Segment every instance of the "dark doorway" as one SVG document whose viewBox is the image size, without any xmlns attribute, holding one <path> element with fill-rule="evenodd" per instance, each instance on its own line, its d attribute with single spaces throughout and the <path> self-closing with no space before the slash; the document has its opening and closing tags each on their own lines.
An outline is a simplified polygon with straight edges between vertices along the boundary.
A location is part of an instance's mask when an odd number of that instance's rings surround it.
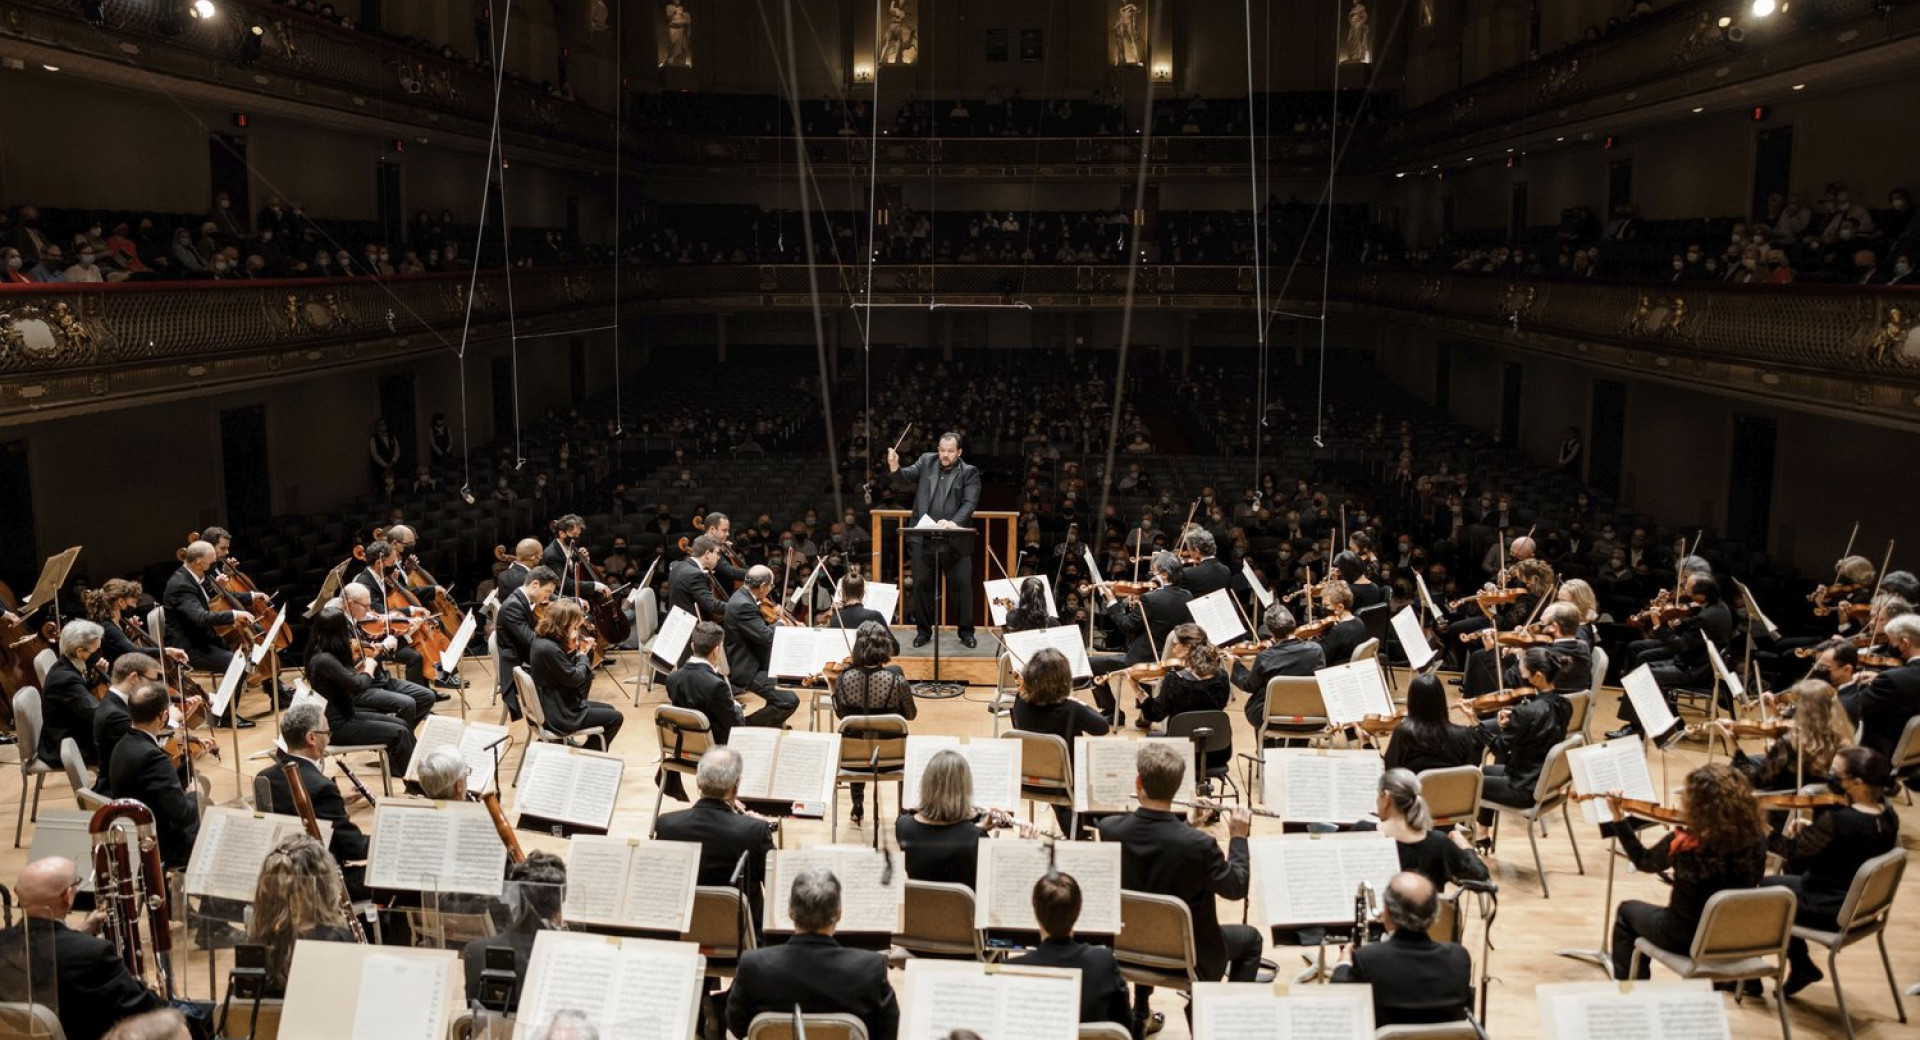
<svg viewBox="0 0 1920 1040">
<path fill-rule="evenodd" d="M 1436 345 L 1435 363 L 1434 404 L 1436 409 L 1444 412 L 1449 408 L 1451 365 L 1451 344 L 1443 341 Z"/>
<path fill-rule="evenodd" d="M 265 523 L 271 515 L 271 502 L 266 409 L 263 405 L 221 410 L 220 423 L 227 527 L 243 530 L 251 526 Z"/>
<path fill-rule="evenodd" d="M 1608 190 L 1607 207 L 1609 214 L 1617 207 L 1631 203 L 1633 198 L 1633 164 L 1631 159 L 1613 161 L 1608 167 Z"/>
<path fill-rule="evenodd" d="M 1626 388 L 1624 382 L 1595 380 L 1591 394 L 1591 426 L 1585 438 L 1588 471 L 1587 483 L 1608 496 L 1618 496 L 1620 489 L 1625 424 Z"/>
<path fill-rule="evenodd" d="M 579 199 L 578 195 L 568 194 L 565 200 L 565 214 L 567 237 L 568 243 L 578 243 L 580 234 L 580 224 Z"/>
<path fill-rule="evenodd" d="M 570 401 L 575 405 L 583 404 L 588 394 L 587 346 L 585 337 L 572 337 L 569 341 L 569 365 Z"/>
<path fill-rule="evenodd" d="M 1449 194 L 1443 198 L 1442 206 L 1441 227 L 1443 235 L 1451 235 L 1455 228 L 1455 201 L 1453 196 Z"/>
<path fill-rule="evenodd" d="M 383 242 L 393 244 L 404 241 L 405 221 L 402 208 L 401 187 L 401 166 L 383 159 L 376 163 L 376 199 L 377 217 Z"/>
<path fill-rule="evenodd" d="M 410 372 L 382 377 L 379 385 L 381 416 L 387 423 L 389 430 L 398 440 L 404 465 L 417 465 L 420 457 L 417 448 L 415 375 Z"/>
<path fill-rule="evenodd" d="M 502 355 L 491 359 L 490 367 L 492 379 L 493 425 L 491 436 L 495 439 L 505 439 L 511 437 L 515 429 L 514 400 L 514 377 L 512 356 Z"/>
<path fill-rule="evenodd" d="M 240 226 L 250 228 L 252 224 L 247 159 L 247 142 L 245 137 L 218 133 L 210 135 L 209 143 L 211 191 L 214 196 L 223 191 L 227 193 Z"/>
<path fill-rule="evenodd" d="M 1508 222 L 1509 237 L 1516 239 L 1521 236 L 1527 225 L 1528 201 L 1528 187 L 1525 181 L 1511 185 L 1510 194 L 1510 206 Z"/>
<path fill-rule="evenodd" d="M 30 593 L 40 565 L 35 528 L 27 441 L 0 442 L 0 501 L 7 502 L 7 507 L 0 510 L 0 580 L 5 580 L 20 598 Z"/>
<path fill-rule="evenodd" d="M 1503 367 L 1503 383 L 1500 422 L 1498 432 L 1498 443 L 1504 447 L 1515 447 L 1518 443 L 1522 405 L 1522 388 L 1524 368 L 1520 362 L 1504 362 Z"/>
<path fill-rule="evenodd" d="M 1752 416 L 1735 415 L 1728 495 L 1727 535 L 1730 541 L 1737 541 L 1751 548 L 1764 550 L 1766 546 L 1775 466 L 1777 423 L 1775 419 Z"/>
<path fill-rule="evenodd" d="M 1760 130 L 1756 141 L 1752 206 L 1750 213 L 1756 219 L 1768 218 L 1767 201 L 1769 195 L 1777 193 L 1785 197 L 1789 191 L 1793 134 L 1791 125 Z"/>
</svg>

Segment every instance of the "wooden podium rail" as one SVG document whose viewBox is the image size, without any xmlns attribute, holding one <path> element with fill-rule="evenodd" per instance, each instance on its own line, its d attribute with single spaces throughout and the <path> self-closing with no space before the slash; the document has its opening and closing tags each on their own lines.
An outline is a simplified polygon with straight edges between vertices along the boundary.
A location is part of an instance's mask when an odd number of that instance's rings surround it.
<svg viewBox="0 0 1920 1040">
<path fill-rule="evenodd" d="M 980 543 L 973 555 L 973 586 L 976 592 L 974 625 L 984 628 L 991 622 L 982 584 L 989 578 L 1001 576 L 1001 567 L 1011 567 L 1018 548 L 1018 512 L 977 510 L 972 514 L 973 526 L 980 531 Z M 905 542 L 910 509 L 874 509 L 870 515 L 871 556 L 867 575 L 868 579 L 905 585 L 904 578 L 910 571 Z M 910 593 L 904 587 L 892 623 L 902 624 L 910 602 Z M 998 564 L 990 564 L 986 550 L 997 538 L 1001 543 L 993 549 Z M 942 618 L 943 625 L 951 622 Z"/>
</svg>

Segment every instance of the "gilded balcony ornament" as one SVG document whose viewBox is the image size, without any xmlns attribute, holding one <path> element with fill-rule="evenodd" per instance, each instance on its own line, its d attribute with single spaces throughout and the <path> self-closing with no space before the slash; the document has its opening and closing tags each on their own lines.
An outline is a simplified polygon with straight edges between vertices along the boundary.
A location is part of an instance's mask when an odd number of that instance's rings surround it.
<svg viewBox="0 0 1920 1040">
<path fill-rule="evenodd" d="M 1912 327 L 1912 318 L 1902 307 L 1887 307 L 1880 326 L 1870 337 L 1867 347 L 1867 356 L 1875 363 L 1904 362 L 1912 355 L 1909 343 Z"/>
<path fill-rule="evenodd" d="M 583 275 L 564 275 L 561 280 L 563 294 L 568 301 L 575 304 L 585 303 L 592 295 L 592 290 L 587 278 Z"/>
<path fill-rule="evenodd" d="M 358 323 L 346 308 L 336 292 L 326 292 L 324 296 L 324 307 L 333 327 L 351 329 Z"/>
<path fill-rule="evenodd" d="M 42 362 L 54 360 L 77 361 L 91 349 L 93 334 L 71 310 L 68 304 L 62 300 L 46 310 L 34 305 L 27 305 L 9 310 L 0 310 L 0 357 L 15 355 L 27 361 Z"/>
<path fill-rule="evenodd" d="M 288 335 L 294 335 L 309 330 L 309 325 L 304 314 L 297 294 L 289 293 L 282 298 L 279 318 L 285 327 L 284 332 Z"/>
<path fill-rule="evenodd" d="M 1670 299 L 1667 304 L 1667 312 L 1660 326 L 1659 333 L 1664 338 L 1682 339 L 1692 343 L 1697 337 L 1687 323 L 1689 311 L 1685 298 L 1676 296 Z"/>
<path fill-rule="evenodd" d="M 1565 66 L 1549 66 L 1540 88 L 1541 95 L 1545 97 L 1553 97 L 1563 93 L 1571 88 L 1581 75 L 1583 68 L 1578 58 L 1570 58 Z"/>
<path fill-rule="evenodd" d="M 1496 312 L 1499 317 L 1510 322 L 1516 322 L 1528 316 L 1538 297 L 1538 286 L 1529 285 L 1522 289 L 1517 283 L 1508 283 L 1496 308 Z"/>
<path fill-rule="evenodd" d="M 1647 293 L 1640 293 L 1634 309 L 1625 321 L 1622 331 L 1629 336 L 1638 336 L 1652 332 L 1655 327 L 1651 317 L 1654 308 L 1651 295 Z"/>
<path fill-rule="evenodd" d="M 403 59 L 390 59 L 385 64 L 394 70 L 397 85 L 408 94 L 420 94 L 426 87 L 426 78 L 423 66 Z"/>
</svg>

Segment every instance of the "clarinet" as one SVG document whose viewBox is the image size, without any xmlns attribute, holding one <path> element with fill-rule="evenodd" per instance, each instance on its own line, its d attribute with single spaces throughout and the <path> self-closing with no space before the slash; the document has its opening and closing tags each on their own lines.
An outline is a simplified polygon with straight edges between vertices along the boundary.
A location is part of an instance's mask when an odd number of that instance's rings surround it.
<svg viewBox="0 0 1920 1040">
<path fill-rule="evenodd" d="M 374 808 L 377 804 L 370 790 L 357 778 L 348 765 L 344 757 L 340 757 L 335 760 L 342 773 L 356 791 L 365 801 L 369 808 Z"/>
<path fill-rule="evenodd" d="M 1352 946 L 1357 949 L 1366 943 L 1377 903 L 1375 891 L 1370 883 L 1362 881 L 1356 889 Z"/>
</svg>

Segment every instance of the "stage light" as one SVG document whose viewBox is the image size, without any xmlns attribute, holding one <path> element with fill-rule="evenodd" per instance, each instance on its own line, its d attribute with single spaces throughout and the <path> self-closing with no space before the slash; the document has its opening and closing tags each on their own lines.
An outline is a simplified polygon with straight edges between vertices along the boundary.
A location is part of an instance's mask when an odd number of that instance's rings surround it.
<svg viewBox="0 0 1920 1040">
<path fill-rule="evenodd" d="M 1776 0 L 1753 0 L 1750 7 L 1751 14 L 1757 18 L 1763 18 L 1771 16 L 1777 9 Z"/>
<path fill-rule="evenodd" d="M 262 54 L 264 30 L 262 26 L 255 24 L 249 26 L 248 32 L 243 35 L 239 48 L 236 63 L 242 66 L 250 65 L 258 60 Z"/>
<path fill-rule="evenodd" d="M 1704 107 L 1695 107 L 1691 110 L 1695 114 L 1699 114 L 1704 112 Z"/>
<path fill-rule="evenodd" d="M 1806 88 L 1807 84 L 1803 83 L 1793 85 L 1791 89 L 1794 91 L 1801 91 Z"/>
<path fill-rule="evenodd" d="M 1722 15 L 1717 22 L 1717 27 L 1724 29 L 1730 27 L 1733 21 L 1732 17 Z"/>
<path fill-rule="evenodd" d="M 194 0 L 190 9 L 194 18 L 206 20 L 215 17 L 217 10 L 213 0 Z"/>
</svg>

